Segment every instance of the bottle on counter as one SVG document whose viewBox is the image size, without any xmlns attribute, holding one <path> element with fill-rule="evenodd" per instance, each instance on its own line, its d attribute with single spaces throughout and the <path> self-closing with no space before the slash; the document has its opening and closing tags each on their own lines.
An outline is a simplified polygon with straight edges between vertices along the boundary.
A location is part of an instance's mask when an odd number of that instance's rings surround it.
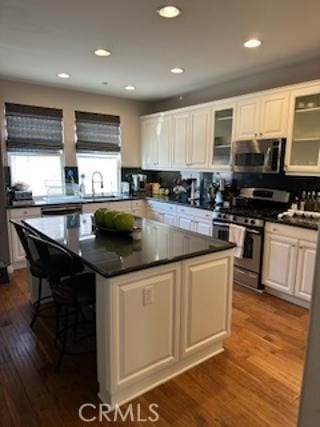
<svg viewBox="0 0 320 427">
<path fill-rule="evenodd" d="M 304 211 L 305 209 L 306 196 L 306 192 L 304 191 L 303 190 L 300 201 L 299 210 Z"/>
<path fill-rule="evenodd" d="M 306 198 L 304 207 L 305 209 L 303 210 L 307 211 L 310 211 L 310 207 L 312 206 L 311 197 L 311 192 L 307 192 L 306 194 Z"/>
<path fill-rule="evenodd" d="M 291 209 L 296 211 L 297 209 L 298 211 L 299 205 L 299 198 L 296 196 L 295 196 L 293 201 L 291 205 Z"/>
</svg>

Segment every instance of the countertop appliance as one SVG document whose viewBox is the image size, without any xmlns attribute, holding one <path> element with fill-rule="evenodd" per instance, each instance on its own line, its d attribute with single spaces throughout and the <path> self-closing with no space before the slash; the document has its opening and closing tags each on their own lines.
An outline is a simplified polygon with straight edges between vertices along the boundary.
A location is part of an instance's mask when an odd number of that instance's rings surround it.
<svg viewBox="0 0 320 427">
<path fill-rule="evenodd" d="M 10 189 L 8 192 L 9 199 L 9 203 L 13 206 L 17 206 L 21 205 L 25 206 L 26 205 L 32 205 L 34 201 L 33 200 L 33 195 L 31 190 L 22 190 Z"/>
<path fill-rule="evenodd" d="M 260 173 L 273 174 L 281 172 L 283 168 L 284 161 L 285 139 L 254 139 L 252 140 L 245 140 L 235 141 L 232 145 L 232 167 L 234 172 L 251 173 Z"/>
<path fill-rule="evenodd" d="M 261 281 L 264 231 L 265 220 L 269 218 L 277 218 L 278 214 L 284 210 L 288 205 L 290 193 L 283 191 L 261 188 L 243 188 L 240 193 L 241 199 L 246 199 L 247 203 L 245 207 L 234 207 L 213 212 L 213 238 L 229 241 L 229 230 L 230 224 L 236 224 L 244 226 L 246 230 L 244 245 L 243 258 L 235 258 L 234 265 L 234 281 L 239 284 L 252 288 L 259 291 L 264 290 Z"/>
<path fill-rule="evenodd" d="M 132 174 L 132 189 L 133 193 L 135 193 L 144 192 L 147 180 L 147 176 L 143 174 Z"/>
</svg>

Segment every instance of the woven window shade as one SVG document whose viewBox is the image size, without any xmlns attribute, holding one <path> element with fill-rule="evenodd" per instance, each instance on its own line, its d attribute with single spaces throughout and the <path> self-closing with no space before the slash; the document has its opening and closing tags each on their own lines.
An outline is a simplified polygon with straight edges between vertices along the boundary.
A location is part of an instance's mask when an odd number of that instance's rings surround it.
<svg viewBox="0 0 320 427">
<path fill-rule="evenodd" d="M 120 117 L 118 116 L 109 115 L 75 111 L 77 144 L 76 145 L 77 152 L 120 152 Z"/>
<path fill-rule="evenodd" d="M 63 113 L 61 109 L 47 108 L 25 105 L 5 103 L 6 128 L 7 132 L 7 148 L 9 152 L 42 151 L 58 151 L 63 149 L 63 130 L 62 121 Z"/>
</svg>

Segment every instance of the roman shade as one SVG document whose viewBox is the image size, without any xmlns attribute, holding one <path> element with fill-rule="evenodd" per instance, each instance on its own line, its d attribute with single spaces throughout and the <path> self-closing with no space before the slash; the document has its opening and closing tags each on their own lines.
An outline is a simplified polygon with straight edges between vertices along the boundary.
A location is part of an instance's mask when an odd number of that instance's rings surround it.
<svg viewBox="0 0 320 427">
<path fill-rule="evenodd" d="M 76 129 L 76 146 L 77 152 L 120 152 L 120 116 L 75 111 Z"/>
<path fill-rule="evenodd" d="M 9 152 L 42 151 L 51 151 L 56 152 L 63 149 L 63 130 L 62 121 L 63 113 L 61 109 L 48 108 L 26 105 L 15 104 L 9 103 L 5 103 L 5 111 L 7 136 L 6 140 L 7 144 L 7 148 Z"/>
</svg>

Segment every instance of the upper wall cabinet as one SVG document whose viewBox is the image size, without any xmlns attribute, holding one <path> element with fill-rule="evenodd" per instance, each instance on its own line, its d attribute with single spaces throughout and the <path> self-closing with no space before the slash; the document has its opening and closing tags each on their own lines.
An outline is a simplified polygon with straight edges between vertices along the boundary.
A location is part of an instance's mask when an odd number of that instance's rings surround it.
<svg viewBox="0 0 320 427">
<path fill-rule="evenodd" d="M 243 140 L 255 138 L 273 138 L 286 137 L 287 133 L 289 100 L 289 92 L 285 91 L 282 91 L 263 96 L 248 97 L 241 99 L 237 104 L 235 140 Z"/>
<path fill-rule="evenodd" d="M 231 170 L 231 146 L 234 136 L 234 119 L 235 103 L 220 103 L 212 109 L 212 130 L 211 161 L 211 168 L 218 171 Z"/>
<path fill-rule="evenodd" d="M 211 138 L 211 108 L 200 108 L 198 109 L 179 112 L 174 114 L 173 119 L 173 151 L 172 166 L 176 169 L 191 168 L 200 170 L 203 169 L 207 169 L 209 164 L 209 149 Z"/>
<path fill-rule="evenodd" d="M 141 120 L 141 124 L 142 154 L 142 164 L 143 168 L 147 169 L 155 167 L 155 155 L 157 148 L 157 125 L 158 117 L 151 117 L 149 118 L 144 118 Z"/>
<path fill-rule="evenodd" d="M 320 174 L 320 162 L 319 158 L 320 148 L 320 86 L 312 86 L 293 91 L 291 97 L 290 107 L 289 128 L 285 163 L 286 171 L 302 175 L 305 174 Z"/>
<path fill-rule="evenodd" d="M 179 169 L 185 167 L 188 160 L 189 153 L 190 125 L 190 113 L 185 111 L 177 113 L 173 114 L 173 136 L 172 159 L 172 165 L 174 169 Z"/>
<path fill-rule="evenodd" d="M 189 146 L 187 152 L 187 161 L 186 163 L 187 167 L 191 167 L 196 169 L 203 168 L 205 169 L 208 168 L 209 162 L 209 148 L 211 141 L 211 108 L 203 108 L 191 111 L 191 133 L 189 141 Z"/>
<path fill-rule="evenodd" d="M 172 115 L 168 114 L 161 114 L 156 116 L 142 118 L 141 125 L 142 147 L 142 166 L 146 169 L 165 169 L 171 167 L 172 135 Z"/>
</svg>

